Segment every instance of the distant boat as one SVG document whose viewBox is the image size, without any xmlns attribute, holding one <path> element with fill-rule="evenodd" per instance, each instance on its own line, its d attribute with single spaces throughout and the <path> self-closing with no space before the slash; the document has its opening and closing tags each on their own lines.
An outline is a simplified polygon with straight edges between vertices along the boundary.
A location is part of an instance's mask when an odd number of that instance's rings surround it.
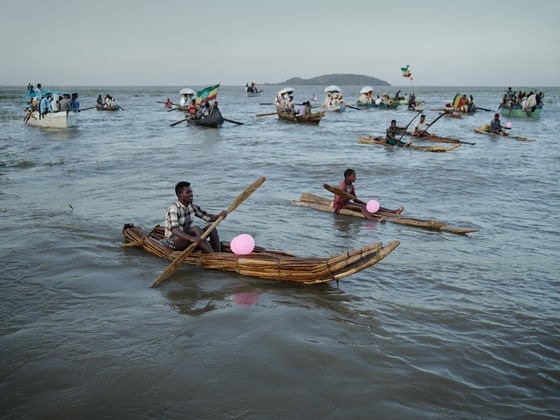
<svg viewBox="0 0 560 420">
<path fill-rule="evenodd" d="M 318 125 L 321 120 L 325 115 L 325 111 L 301 115 L 298 115 L 294 112 L 289 112 L 277 109 L 277 113 L 280 120 L 286 121 L 294 123 L 307 124 L 314 125 Z"/>
<path fill-rule="evenodd" d="M 263 89 L 260 89 L 260 90 L 254 85 L 246 85 L 245 91 L 247 97 L 255 97 L 260 95 L 263 91 Z"/>
<path fill-rule="evenodd" d="M 505 117 L 524 118 L 539 118 L 543 108 L 542 104 L 539 104 L 526 110 L 522 109 L 521 105 L 510 106 L 504 105 L 500 105 L 500 114 Z"/>
</svg>

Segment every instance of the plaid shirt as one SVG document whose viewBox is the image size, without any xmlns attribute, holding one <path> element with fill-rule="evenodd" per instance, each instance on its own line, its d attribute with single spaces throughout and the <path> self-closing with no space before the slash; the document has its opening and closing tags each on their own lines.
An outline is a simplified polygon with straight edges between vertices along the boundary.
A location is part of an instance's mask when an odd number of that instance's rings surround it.
<svg viewBox="0 0 560 420">
<path fill-rule="evenodd" d="M 185 207 L 181 202 L 177 202 L 169 207 L 166 214 L 165 231 L 164 239 L 170 239 L 175 236 L 172 233 L 172 229 L 179 227 L 183 232 L 192 226 L 194 215 L 208 222 L 211 222 L 211 215 L 201 209 L 198 205 L 191 203 Z"/>
</svg>

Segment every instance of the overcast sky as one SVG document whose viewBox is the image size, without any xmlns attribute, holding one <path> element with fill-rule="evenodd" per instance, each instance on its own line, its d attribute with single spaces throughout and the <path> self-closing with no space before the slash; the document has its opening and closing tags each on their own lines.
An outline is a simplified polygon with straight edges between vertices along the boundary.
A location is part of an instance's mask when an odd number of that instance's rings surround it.
<svg viewBox="0 0 560 420">
<path fill-rule="evenodd" d="M 415 86 L 559 86 L 560 52 L 560 0 L 424 0 L 363 0 L 334 2 L 326 0 L 155 0 L 149 1 L 97 0 L 91 1 L 69 0 L 5 0 L 0 9 L 0 32 L 2 64 L 0 68 L 0 85 L 14 86 L 41 83 L 45 86 L 94 86 L 145 85 L 194 86 L 215 84 L 244 85 L 248 82 L 279 83 L 292 77 L 308 78 L 333 73 L 363 74 L 384 80 L 395 86 L 409 84 L 399 69 L 409 64 Z"/>
</svg>

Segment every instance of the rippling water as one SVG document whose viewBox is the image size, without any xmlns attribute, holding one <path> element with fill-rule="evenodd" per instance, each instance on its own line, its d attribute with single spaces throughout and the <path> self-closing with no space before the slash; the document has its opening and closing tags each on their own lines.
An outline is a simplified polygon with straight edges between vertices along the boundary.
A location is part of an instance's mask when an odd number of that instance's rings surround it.
<svg viewBox="0 0 560 420">
<path fill-rule="evenodd" d="M 394 111 L 369 110 L 327 114 L 318 127 L 284 124 L 274 116 L 257 118 L 255 114 L 271 112 L 276 86 L 266 86 L 262 97 L 245 98 L 243 87 L 220 87 L 219 102 L 224 116 L 245 125 L 226 123 L 220 130 L 168 125 L 185 117 L 177 111 L 168 112 L 158 101 L 177 100 L 180 87 L 68 88 L 79 93 L 82 108 L 94 105 L 97 95 L 113 94 L 125 111 L 111 113 L 88 110 L 79 114 L 79 127 L 67 130 L 40 129 L 22 125 L 23 89 L 0 88 L 0 181 L 3 279 L 0 329 L 0 410 L 5 418 L 97 418 L 104 417 L 213 418 L 556 418 L 560 416 L 559 284 L 559 173 L 560 89 L 545 89 L 545 108 L 539 121 L 512 119 L 512 133 L 537 140 L 532 143 L 478 135 L 472 129 L 492 119 L 492 111 L 459 119 L 440 118 L 431 131 L 475 143 L 441 154 L 357 144 L 359 136 L 382 134 L 393 118 L 405 126 L 415 114 L 402 109 Z M 212 213 L 225 209 L 240 192 L 262 175 L 268 180 L 218 227 L 225 241 L 241 233 L 251 233 L 258 245 L 308 256 L 327 256 L 374 242 L 401 241 L 400 247 L 378 265 L 336 283 L 311 287 L 280 283 L 183 266 L 157 290 L 147 288 L 168 263 L 139 249 L 120 249 L 122 224 L 130 222 L 148 229 L 164 220 L 166 207 L 174 201 L 174 184 L 182 179 L 192 182 L 196 201 Z M 357 170 L 356 191 L 362 199 L 376 198 L 386 207 L 405 206 L 409 215 L 446 221 L 449 225 L 480 230 L 464 236 L 323 213 L 291 205 L 304 191 L 328 196 L 322 185 L 339 183 L 347 166 Z M 479 106 L 495 110 L 504 88 L 445 88 L 416 88 L 417 99 L 426 101 L 427 121 L 457 92 L 473 94 Z M 297 87 L 295 101 L 323 96 L 322 87 Z M 343 87 L 347 99 L 353 104 L 361 87 Z"/>
</svg>

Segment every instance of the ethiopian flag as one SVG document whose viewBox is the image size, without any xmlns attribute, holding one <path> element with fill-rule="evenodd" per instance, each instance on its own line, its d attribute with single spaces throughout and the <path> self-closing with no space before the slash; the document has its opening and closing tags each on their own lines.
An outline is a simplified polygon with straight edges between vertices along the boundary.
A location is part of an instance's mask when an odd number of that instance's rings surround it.
<svg viewBox="0 0 560 420">
<path fill-rule="evenodd" d="M 196 100 L 196 104 L 199 105 L 216 99 L 218 91 L 219 85 L 218 83 L 217 85 L 211 86 L 197 92 Z"/>
<path fill-rule="evenodd" d="M 405 68 L 401 68 L 402 74 L 403 77 L 407 77 L 407 78 L 411 76 L 411 73 L 409 69 L 409 65 L 408 64 Z"/>
</svg>

